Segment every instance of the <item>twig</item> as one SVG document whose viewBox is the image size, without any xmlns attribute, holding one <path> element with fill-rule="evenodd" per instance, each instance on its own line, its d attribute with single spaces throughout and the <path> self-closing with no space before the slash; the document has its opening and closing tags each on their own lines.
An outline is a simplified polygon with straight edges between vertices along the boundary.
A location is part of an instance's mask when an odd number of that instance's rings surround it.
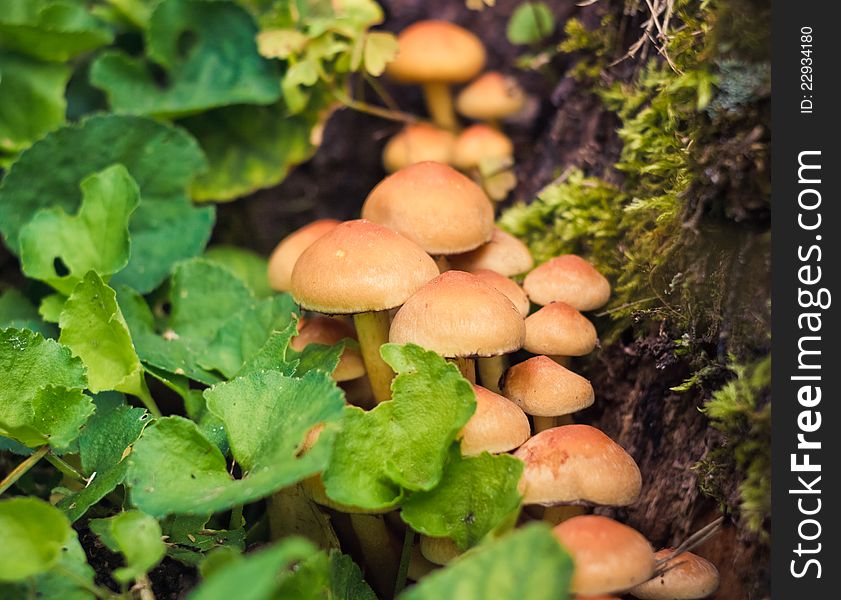
<svg viewBox="0 0 841 600">
<path fill-rule="evenodd" d="M 416 123 L 423 120 L 414 115 L 400 111 L 391 110 L 356 100 L 337 90 L 333 90 L 333 94 L 336 99 L 346 107 L 357 111 L 393 121 L 408 123 Z"/>
<path fill-rule="evenodd" d="M 671 560 L 683 553 L 691 550 L 702 544 L 709 539 L 718 533 L 724 521 L 724 517 L 720 517 L 699 530 L 690 536 L 685 540 L 676 548 L 665 557 L 657 560 L 658 567 L 667 563 Z"/>
<path fill-rule="evenodd" d="M 411 557 L 411 553 L 415 535 L 411 527 L 407 525 L 402 548 L 400 561 L 395 584 L 394 595 L 395 599 L 404 588 L 406 583 Z"/>
<path fill-rule="evenodd" d="M 49 445 L 44 445 L 34 452 L 10 472 L 0 483 L 0 495 L 10 488 L 15 482 L 27 472 L 42 458 L 49 452 Z"/>
</svg>

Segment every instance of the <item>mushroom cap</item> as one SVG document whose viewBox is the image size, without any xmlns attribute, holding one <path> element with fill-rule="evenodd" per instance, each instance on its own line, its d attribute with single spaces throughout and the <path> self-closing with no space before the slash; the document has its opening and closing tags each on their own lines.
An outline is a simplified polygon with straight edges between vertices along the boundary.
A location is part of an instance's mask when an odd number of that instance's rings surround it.
<svg viewBox="0 0 841 600">
<path fill-rule="evenodd" d="M 465 117 L 477 120 L 492 120 L 505 118 L 518 112 L 522 109 L 526 101 L 526 95 L 515 79 L 496 71 L 490 71 L 483 74 L 463 89 L 458 95 L 456 101 L 456 110 Z"/>
<path fill-rule="evenodd" d="M 342 223 L 320 238 L 301 254 L 292 273 L 292 294 L 303 308 L 328 314 L 350 314 L 391 309 L 399 305 L 439 272 L 435 262 L 418 246 L 392 230 L 363 219 Z"/>
<path fill-rule="evenodd" d="M 485 283 L 490 285 L 505 295 L 515 306 L 524 318 L 527 316 L 530 308 L 530 303 L 525 293 L 517 283 L 506 277 L 494 271 L 485 269 L 480 269 L 472 272 L 475 276 Z"/>
<path fill-rule="evenodd" d="M 351 324 L 341 319 L 322 316 L 315 316 L 300 319 L 298 323 L 298 334 L 289 341 L 291 348 L 300 352 L 310 344 L 334 345 L 346 339 L 356 339 L 356 332 Z M 360 351 L 355 347 L 345 346 L 338 364 L 332 375 L 333 379 L 339 382 L 352 380 L 364 376 L 366 371 Z"/>
<path fill-rule="evenodd" d="M 557 427 L 542 431 L 525 442 L 514 454 L 526 463 L 521 482 L 525 504 L 537 504 L 548 505 L 578 502 L 588 502 L 602 505 L 617 506 L 630 505 L 638 499 L 641 487 L 641 476 L 639 468 L 631 456 L 620 446 L 599 430 L 588 425 L 577 424 Z"/>
<path fill-rule="evenodd" d="M 408 124 L 387 142 L 382 155 L 384 168 L 390 173 L 419 162 L 430 161 L 446 164 L 451 162 L 455 138 L 452 132 L 424 123 Z"/>
<path fill-rule="evenodd" d="M 329 219 L 321 219 L 308 224 L 291 233 L 280 241 L 273 251 L 268 262 L 268 277 L 271 287 L 278 291 L 289 291 L 291 287 L 291 277 L 294 266 L 301 254 L 315 241 L 338 225 L 340 221 Z"/>
<path fill-rule="evenodd" d="M 389 340 L 395 343 L 414 343 L 448 357 L 494 356 L 514 351 L 521 348 L 525 333 L 524 321 L 518 310 L 505 295 L 473 275 L 459 271 L 446 271 L 430 281 L 407 300 L 394 317 L 391 326 Z"/>
<path fill-rule="evenodd" d="M 362 208 L 362 217 L 390 228 L 416 243 L 431 255 L 446 255 L 467 252 L 489 241 L 492 236 L 494 217 L 493 204 L 477 184 L 449 166 L 439 163 L 428 161 L 408 166 L 385 178 L 370 192 Z"/>
<path fill-rule="evenodd" d="M 474 124 L 461 132 L 454 142 L 452 149 L 452 162 L 458 169 L 465 170 L 477 168 L 483 160 L 492 159 L 503 159 L 513 157 L 514 150 L 512 142 L 508 136 L 496 129 L 484 124 Z"/>
<path fill-rule="evenodd" d="M 713 594 L 719 586 L 719 573 L 715 565 L 705 559 L 690 552 L 684 552 L 670 560 L 661 567 L 662 573 L 630 590 L 632 595 L 642 600 L 695 600 L 705 598 Z M 654 557 L 658 560 L 664 559 L 672 553 L 673 549 L 667 548 L 656 552 Z"/>
<path fill-rule="evenodd" d="M 444 566 L 464 552 L 458 548 L 458 547 L 452 539 L 444 537 L 433 537 L 421 534 L 419 543 L 421 552 L 424 558 L 436 565 Z"/>
<path fill-rule="evenodd" d="M 467 456 L 477 455 L 483 452 L 496 454 L 517 448 L 529 438 L 531 431 L 527 416 L 518 406 L 506 398 L 474 383 L 473 387 L 476 395 L 476 410 L 461 432 L 461 452 Z"/>
<path fill-rule="evenodd" d="M 484 66 L 486 58 L 485 48 L 479 38 L 469 31 L 450 22 L 438 20 L 425 20 L 416 22 L 403 30 L 397 37 L 399 48 L 396 56 L 386 67 L 386 74 L 393 79 L 405 83 L 429 83 L 433 82 L 456 83 L 467 81 L 476 76 Z"/>
<path fill-rule="evenodd" d="M 527 275 L 524 281 L 524 288 L 532 301 L 543 306 L 552 302 L 564 302 L 581 311 L 593 310 L 604 306 L 609 299 L 611 291 L 609 281 L 602 275 L 586 260 L 576 255 L 569 254 L 556 257 L 537 267 Z"/>
<path fill-rule="evenodd" d="M 456 254 L 472 250 L 490 240 L 493 232 L 493 205 L 479 186 L 451 167 L 435 162 L 427 161 L 405 167 L 383 179 L 368 195 L 362 208 L 362 217 L 390 228 L 409 238 L 430 254 Z"/>
<path fill-rule="evenodd" d="M 537 416 L 551 417 L 570 414 L 591 406 L 594 401 L 594 391 L 589 381 L 545 356 L 535 356 L 508 369 L 505 377 L 503 393 L 526 413 Z"/>
<path fill-rule="evenodd" d="M 456 269 L 472 272 L 481 269 L 491 270 L 507 277 L 511 277 L 528 271 L 532 268 L 534 263 L 530 252 L 524 243 L 515 237 L 498 228 L 494 228 L 490 240 L 472 251 L 448 257 L 451 265 Z"/>
<path fill-rule="evenodd" d="M 596 347 L 598 340 L 594 325 L 583 315 L 570 305 L 562 302 L 554 302 L 545 306 L 526 318 L 526 337 L 523 348 L 532 353 L 537 354 L 569 356 L 581 356 L 589 353 Z"/>
<path fill-rule="evenodd" d="M 610 518 L 596 515 L 581 515 L 558 524 L 553 530 L 556 537 L 572 556 L 574 564 L 571 591 L 576 594 L 589 595 L 614 593 L 629 589 L 650 578 L 655 570 L 654 552 L 646 538 L 637 531 Z"/>
</svg>

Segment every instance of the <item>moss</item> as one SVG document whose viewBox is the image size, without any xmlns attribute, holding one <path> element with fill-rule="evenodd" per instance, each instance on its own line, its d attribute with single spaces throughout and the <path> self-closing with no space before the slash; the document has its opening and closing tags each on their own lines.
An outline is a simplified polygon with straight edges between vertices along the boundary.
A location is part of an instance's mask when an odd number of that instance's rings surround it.
<svg viewBox="0 0 841 600">
<path fill-rule="evenodd" d="M 609 62 L 608 58 L 613 55 L 616 45 L 614 18 L 612 14 L 605 14 L 600 21 L 600 26 L 589 31 L 580 20 L 575 18 L 569 19 L 565 24 L 564 29 L 565 39 L 558 45 L 557 50 L 565 54 L 578 54 L 578 59 L 569 71 L 568 75 L 579 81 L 596 81 L 604 71 Z"/>
</svg>

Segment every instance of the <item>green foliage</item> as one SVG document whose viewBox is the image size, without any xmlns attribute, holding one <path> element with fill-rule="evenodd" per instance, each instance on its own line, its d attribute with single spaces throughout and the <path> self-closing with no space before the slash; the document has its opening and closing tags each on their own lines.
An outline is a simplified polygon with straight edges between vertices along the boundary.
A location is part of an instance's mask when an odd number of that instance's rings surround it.
<svg viewBox="0 0 841 600">
<path fill-rule="evenodd" d="M 236 277 L 245 282 L 256 298 L 265 298 L 274 295 L 268 281 L 268 263 L 267 259 L 250 250 L 224 245 L 214 245 L 207 249 L 203 258 L 226 268 L 232 272 Z"/>
<path fill-rule="evenodd" d="M 117 582 L 126 583 L 143 575 L 153 568 L 163 557 L 166 551 L 159 523 L 154 518 L 138 511 L 126 511 L 107 519 L 98 519 L 90 521 L 90 528 L 112 552 L 120 552 L 124 557 L 126 565 L 113 571 L 112 576 Z"/>
<path fill-rule="evenodd" d="M 526 1 L 520 4 L 512 14 L 507 25 L 506 34 L 509 41 L 513 44 L 525 45 L 538 43 L 551 36 L 555 29 L 554 17 L 549 7 L 543 2 Z"/>
<path fill-rule="evenodd" d="M 22 581 L 34 575 L 45 573 L 59 561 L 63 548 L 71 535 L 70 523 L 62 513 L 42 500 L 31 498 L 14 498 L 0 501 L 0 539 L 4 540 L 0 548 L 0 582 Z"/>
<path fill-rule="evenodd" d="M 577 59 L 569 74 L 576 79 L 582 82 L 593 82 L 604 72 L 615 49 L 616 44 L 614 22 L 613 15 L 608 13 L 603 16 L 599 27 L 593 30 L 588 30 L 579 19 L 573 18 L 567 20 L 564 26 L 565 39 L 558 45 L 557 51 L 567 54 L 576 54 Z"/>
<path fill-rule="evenodd" d="M 36 307 L 18 290 L 11 288 L 0 293 L 0 328 L 28 329 L 41 334 L 45 337 L 55 337 L 55 328 L 43 322 Z"/>
</svg>

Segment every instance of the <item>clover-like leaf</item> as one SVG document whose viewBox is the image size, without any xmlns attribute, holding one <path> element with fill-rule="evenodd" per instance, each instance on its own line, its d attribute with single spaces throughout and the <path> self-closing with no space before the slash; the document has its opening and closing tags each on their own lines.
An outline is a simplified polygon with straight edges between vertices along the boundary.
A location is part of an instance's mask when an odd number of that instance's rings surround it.
<svg viewBox="0 0 841 600">
<path fill-rule="evenodd" d="M 316 444 L 300 454 L 306 434 L 316 425 L 333 423 L 339 419 L 343 404 L 343 394 L 325 374 L 314 372 L 300 379 L 288 377 L 275 372 L 256 372 L 216 386 L 205 392 L 209 409 L 223 424 L 234 456 L 245 472 L 241 479 L 232 479 L 223 456 L 215 444 L 205 437 L 195 423 L 179 417 L 166 417 L 146 429 L 129 457 L 130 467 L 128 481 L 132 488 L 132 499 L 140 509 L 152 515 L 181 514 L 204 515 L 256 500 L 320 471 L 326 466 L 334 433 L 329 425 L 323 430 Z"/>
<path fill-rule="evenodd" d="M 146 57 L 136 58 L 122 51 L 109 51 L 98 57 L 91 67 L 91 83 L 105 92 L 115 112 L 171 117 L 192 114 L 213 108 L 238 104 L 270 104 L 279 99 L 280 89 L 276 66 L 259 54 L 256 43 L 257 25 L 248 13 L 234 2 L 221 0 L 167 0 L 157 5 L 151 14 L 145 34 Z M 153 69 L 164 70 L 164 81 L 156 80 Z"/>
<path fill-rule="evenodd" d="M 497 600 L 566 600 L 570 597 L 569 588 L 573 566 L 570 556 L 564 551 L 547 526 L 543 524 L 531 524 L 480 547 L 458 558 L 445 568 L 430 574 L 399 596 L 399 600 L 484 600 L 491 597 Z"/>
<path fill-rule="evenodd" d="M 364 45 L 364 61 L 365 69 L 370 75 L 379 76 L 384 72 L 387 64 L 396 56 L 399 47 L 396 37 L 390 33 L 377 31 L 366 34 Z"/>
<path fill-rule="evenodd" d="M 247 285 L 256 298 L 260 299 L 269 297 L 275 294 L 268 281 L 268 262 L 266 258 L 252 251 L 234 246 L 224 245 L 215 245 L 208 248 L 202 257 L 211 262 L 226 268 Z"/>
<path fill-rule="evenodd" d="M 116 300 L 116 293 L 104 283 L 97 273 L 90 270 L 76 286 L 64 305 L 59 324 L 61 329 L 59 341 L 69 347 L 75 355 L 81 358 L 87 368 L 89 389 L 95 393 L 102 391 L 115 390 L 145 398 L 148 394 L 143 376 L 143 369 L 134 348 L 128 328 Z"/>
<path fill-rule="evenodd" d="M 516 518 L 521 498 L 518 485 L 523 469 L 523 462 L 509 455 L 492 456 L 486 452 L 474 457 L 461 457 L 458 447 L 454 445 L 442 479 L 438 486 L 429 491 L 420 491 L 409 496 L 402 504 L 401 516 L 414 530 L 433 537 L 450 537 L 461 549 L 467 549 L 480 541 L 488 534 Z"/>
<path fill-rule="evenodd" d="M 397 505 L 405 490 L 430 490 L 441 481 L 450 446 L 457 434 L 475 410 L 475 395 L 469 382 L 461 376 L 457 368 L 436 354 L 411 344 L 403 346 L 387 344 L 381 347 L 382 356 L 398 375 L 392 383 L 392 400 L 382 403 L 368 413 L 354 407 L 346 407 L 342 429 L 337 437 L 329 466 L 323 477 L 328 496 L 337 502 L 368 509 L 379 509 Z"/>
<path fill-rule="evenodd" d="M 60 559 L 62 548 L 67 542 L 71 535 L 70 523 L 62 512 L 41 499 L 20 497 L 0 501 L 0 538 L 3 542 L 0 546 L 0 581 L 21 581 L 31 576 L 46 572 Z"/>
<path fill-rule="evenodd" d="M 138 185 L 142 199 L 130 222 L 132 250 L 128 265 L 112 279 L 113 285 L 126 284 L 143 293 L 151 291 L 165 279 L 176 262 L 200 254 L 209 238 L 214 219 L 213 207 L 196 208 L 189 201 L 186 190 L 196 173 L 205 168 L 205 160 L 196 142 L 183 130 L 146 118 L 111 115 L 96 115 L 76 124 L 63 127 L 47 135 L 21 154 L 0 183 L 0 228 L 11 251 L 20 253 L 20 231 L 41 209 L 59 207 L 69 214 L 76 214 L 82 201 L 80 182 L 91 174 L 118 163 L 123 165 Z"/>
<path fill-rule="evenodd" d="M 532 44 L 537 43 L 551 36 L 555 28 L 554 18 L 550 8 L 544 2 L 536 1 L 526 1 L 519 5 L 511 16 L 507 26 L 506 34 L 510 42 L 514 44 Z"/>
<path fill-rule="evenodd" d="M 60 207 L 41 210 L 20 231 L 21 262 L 24 273 L 31 278 L 43 281 L 67 296 L 88 271 L 93 271 L 107 278 L 126 266 L 130 256 L 129 219 L 140 202 L 138 186 L 123 165 L 113 165 L 84 179 L 81 183 L 82 201 L 77 215 L 69 215 Z M 56 269 L 57 263 L 63 266 L 61 274 Z"/>
<path fill-rule="evenodd" d="M 126 565 L 113 571 L 112 576 L 117 582 L 126 583 L 148 572 L 164 557 L 166 550 L 160 526 L 156 519 L 139 511 L 126 511 L 107 519 L 95 519 L 90 522 L 91 530 L 96 533 L 107 547 L 114 552 L 119 552 L 124 556 Z"/>
</svg>

